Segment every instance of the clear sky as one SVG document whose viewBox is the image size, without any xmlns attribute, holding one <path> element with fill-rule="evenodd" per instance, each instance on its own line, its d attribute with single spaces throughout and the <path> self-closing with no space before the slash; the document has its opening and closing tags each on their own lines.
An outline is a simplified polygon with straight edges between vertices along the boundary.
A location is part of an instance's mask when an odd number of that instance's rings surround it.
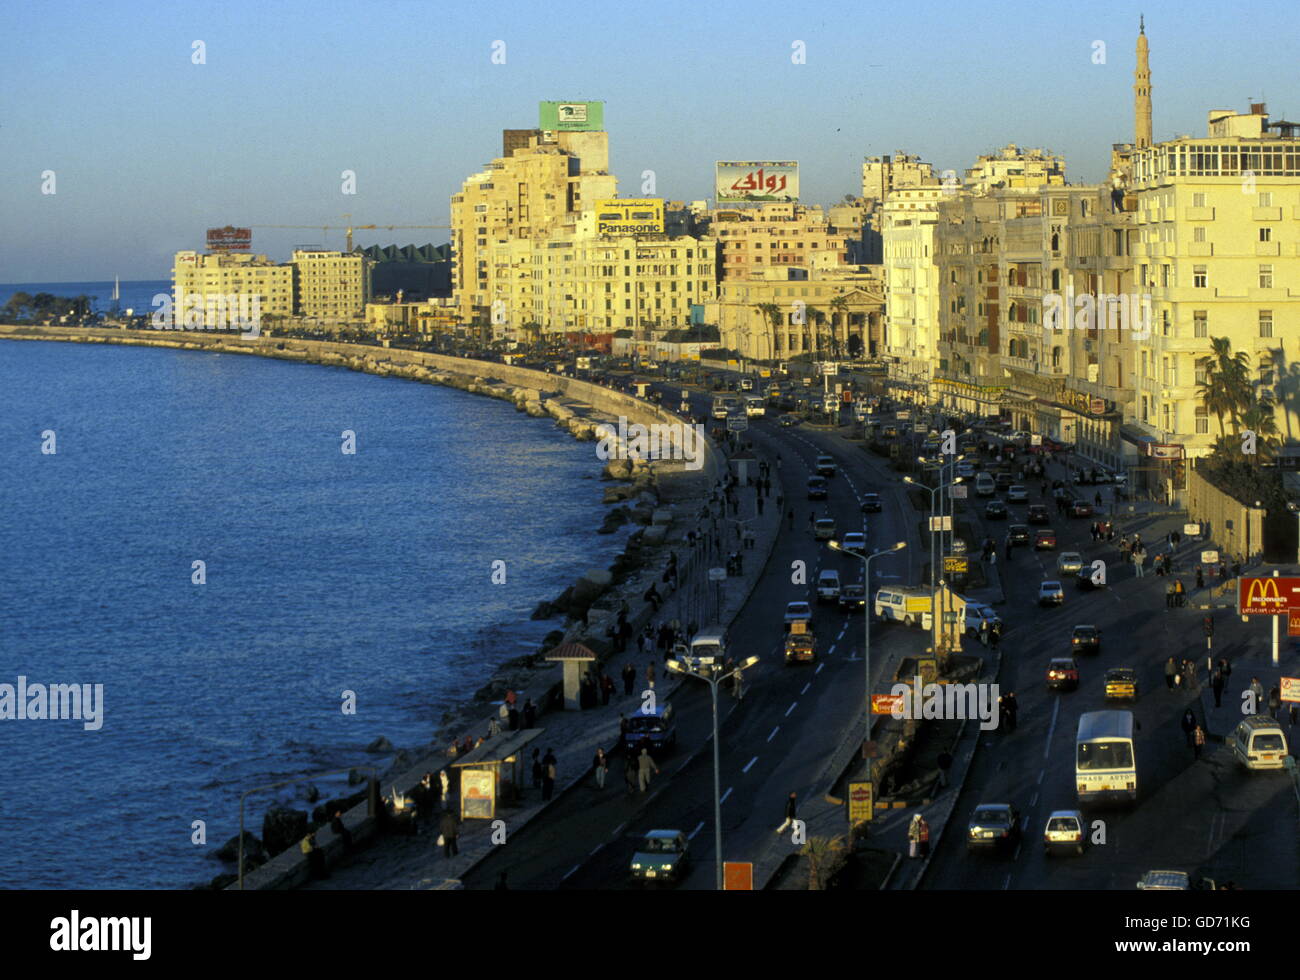
<svg viewBox="0 0 1300 980">
<path fill-rule="evenodd" d="M 536 127 L 538 100 L 602 99 L 620 193 L 637 196 L 643 169 L 656 171 L 659 197 L 709 198 L 715 160 L 799 160 L 804 202 L 825 204 L 859 191 L 861 158 L 903 150 L 958 172 L 1009 141 L 1064 154 L 1071 183 L 1105 178 L 1110 144 L 1132 139 L 1132 74 L 1139 11 L 1145 13 L 1151 47 L 1155 139 L 1205 132 L 1205 110 L 1266 98 L 1272 117 L 1300 118 L 1295 56 L 1300 4 L 1281 2 L 994 2 L 966 3 L 810 2 L 466 3 L 429 0 L 146 2 L 14 2 L 0 4 L 0 282 L 168 278 L 174 250 L 202 247 L 206 227 L 230 224 L 341 224 L 345 212 L 357 223 L 447 224 L 450 194 L 500 151 L 500 129 Z M 254 250 L 284 261 L 295 244 L 343 245 L 341 232 L 254 229 Z M 362 244 L 447 241 L 437 229 L 357 233 Z M 343 170 L 357 172 L 357 194 L 341 194 Z M 57 194 L 41 194 L 42 172 L 55 171 Z M 206 43 L 206 64 L 191 63 L 193 41 Z M 794 41 L 806 44 L 806 64 L 790 61 Z M 492 64 L 492 44 L 505 41 L 505 64 Z M 1094 41 L 1106 42 L 1105 64 L 1093 62 Z"/>
</svg>

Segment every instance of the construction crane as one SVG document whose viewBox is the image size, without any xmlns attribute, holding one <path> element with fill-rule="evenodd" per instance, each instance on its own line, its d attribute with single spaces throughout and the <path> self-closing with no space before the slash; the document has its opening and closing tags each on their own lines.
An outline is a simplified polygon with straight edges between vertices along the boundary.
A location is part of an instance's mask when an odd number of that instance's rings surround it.
<svg viewBox="0 0 1300 980">
<path fill-rule="evenodd" d="M 333 230 L 346 230 L 346 252 L 351 253 L 353 249 L 353 230 L 381 229 L 388 230 L 404 229 L 451 229 L 451 225 L 411 225 L 389 224 L 372 224 L 354 225 L 351 221 L 351 214 L 345 214 L 341 216 L 349 221 L 346 226 L 290 225 L 271 224 L 265 225 L 251 225 L 252 228 L 297 229 L 307 229 L 320 230 L 324 233 Z"/>
</svg>

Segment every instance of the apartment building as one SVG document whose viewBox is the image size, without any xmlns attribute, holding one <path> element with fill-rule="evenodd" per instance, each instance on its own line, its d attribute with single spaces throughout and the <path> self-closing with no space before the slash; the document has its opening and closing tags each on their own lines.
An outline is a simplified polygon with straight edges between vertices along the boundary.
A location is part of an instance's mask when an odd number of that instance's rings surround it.
<svg viewBox="0 0 1300 980">
<path fill-rule="evenodd" d="M 296 315 L 328 323 L 346 322 L 362 317 L 367 299 L 366 291 L 368 279 L 367 270 L 370 260 L 358 250 L 352 253 L 322 249 L 297 249 L 292 252 L 291 262 L 294 280 L 294 311 Z"/>
<path fill-rule="evenodd" d="M 233 316 L 230 297 L 257 297 L 257 308 L 264 321 L 268 316 L 289 317 L 294 311 L 294 271 L 292 265 L 275 263 L 263 255 L 239 252 L 201 253 L 193 250 L 176 252 L 172 272 L 174 308 L 178 323 L 183 323 L 182 318 L 187 307 L 187 297 L 200 297 L 197 301 L 190 300 L 188 306 L 209 312 L 211 317 L 224 316 L 227 323 Z M 246 301 L 243 308 L 252 309 L 251 304 Z"/>
<path fill-rule="evenodd" d="M 833 227 L 820 207 L 809 207 L 795 203 L 766 203 L 756 207 L 720 208 L 710 212 L 710 234 L 717 240 L 720 254 L 719 277 L 722 282 L 759 278 L 769 269 L 811 269 L 816 256 L 830 254 L 837 265 L 848 262 L 848 234 Z"/>
</svg>

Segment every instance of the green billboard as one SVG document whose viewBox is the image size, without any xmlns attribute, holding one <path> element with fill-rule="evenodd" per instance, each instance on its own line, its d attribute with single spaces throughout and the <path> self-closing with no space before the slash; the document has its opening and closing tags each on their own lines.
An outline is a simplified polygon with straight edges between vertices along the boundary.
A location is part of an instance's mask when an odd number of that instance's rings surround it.
<svg viewBox="0 0 1300 980">
<path fill-rule="evenodd" d="M 539 103 L 539 128 L 545 131 L 603 131 L 603 101 L 586 101 L 566 102 L 544 101 Z"/>
</svg>

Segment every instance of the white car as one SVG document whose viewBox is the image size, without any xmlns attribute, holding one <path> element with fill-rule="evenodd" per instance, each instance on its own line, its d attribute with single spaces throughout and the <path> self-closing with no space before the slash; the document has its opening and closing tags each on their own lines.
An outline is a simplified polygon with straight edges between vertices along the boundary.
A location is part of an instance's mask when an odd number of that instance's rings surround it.
<svg viewBox="0 0 1300 980">
<path fill-rule="evenodd" d="M 820 573 L 817 584 L 817 597 L 819 601 L 833 601 L 838 600 L 840 593 L 840 579 L 837 571 L 827 569 Z"/>
<path fill-rule="evenodd" d="M 1006 491 L 1006 498 L 1008 502 L 1021 503 L 1027 502 L 1028 498 L 1028 493 L 1026 488 L 1022 485 L 1013 485 Z"/>
<path fill-rule="evenodd" d="M 866 548 L 866 535 L 861 532 L 847 532 L 843 537 L 840 543 L 841 547 L 847 549 L 864 552 Z"/>
<path fill-rule="evenodd" d="M 812 616 L 811 608 L 809 603 L 805 601 L 794 601 L 787 604 L 784 621 L 787 626 L 794 622 L 811 620 Z"/>
<path fill-rule="evenodd" d="M 1041 582 L 1038 594 L 1038 605 L 1059 605 L 1063 603 L 1064 597 L 1063 589 L 1060 581 L 1050 580 Z"/>
<path fill-rule="evenodd" d="M 1060 554 L 1057 561 L 1057 569 L 1059 574 L 1076 574 L 1083 568 L 1083 562 L 1081 554 L 1077 552 L 1069 551 Z"/>
</svg>

